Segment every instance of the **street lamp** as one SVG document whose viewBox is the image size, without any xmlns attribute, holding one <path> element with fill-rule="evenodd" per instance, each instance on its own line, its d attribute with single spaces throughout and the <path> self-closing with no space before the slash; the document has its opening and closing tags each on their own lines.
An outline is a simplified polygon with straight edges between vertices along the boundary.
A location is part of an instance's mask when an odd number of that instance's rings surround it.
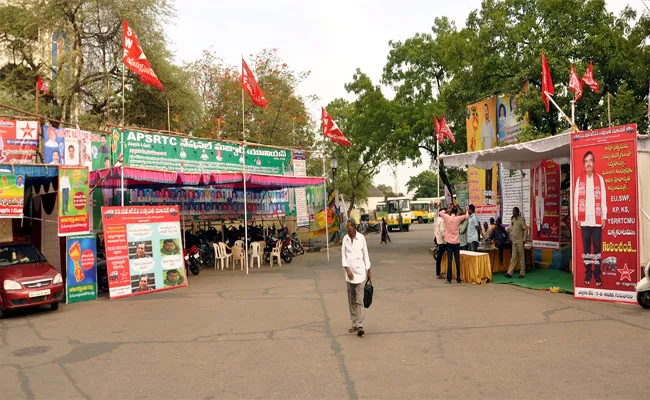
<svg viewBox="0 0 650 400">
<path fill-rule="evenodd" d="M 338 168 L 338 162 L 337 158 L 333 157 L 330 160 L 330 165 L 332 172 L 333 181 L 335 180 L 337 168 Z"/>
</svg>

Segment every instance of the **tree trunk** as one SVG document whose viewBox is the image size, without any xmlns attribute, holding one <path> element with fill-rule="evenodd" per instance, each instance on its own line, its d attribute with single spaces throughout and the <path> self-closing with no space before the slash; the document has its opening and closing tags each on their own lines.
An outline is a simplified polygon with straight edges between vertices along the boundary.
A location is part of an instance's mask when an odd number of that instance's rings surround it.
<svg viewBox="0 0 650 400">
<path fill-rule="evenodd" d="M 350 205 L 347 211 L 347 216 L 349 220 L 351 212 L 351 211 L 354 205 L 356 198 L 356 196 L 353 192 L 350 199 Z M 356 221 L 357 223 L 360 221 Z"/>
</svg>

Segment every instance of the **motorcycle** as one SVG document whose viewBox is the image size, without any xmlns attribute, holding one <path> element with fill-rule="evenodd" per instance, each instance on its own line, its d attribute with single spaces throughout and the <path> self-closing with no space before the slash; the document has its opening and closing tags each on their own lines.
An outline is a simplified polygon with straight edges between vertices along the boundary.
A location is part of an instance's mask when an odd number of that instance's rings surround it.
<svg viewBox="0 0 650 400">
<path fill-rule="evenodd" d="M 290 236 L 293 253 L 293 256 L 300 255 L 304 255 L 305 252 L 300 240 L 299 241 L 298 236 L 296 232 L 295 232 L 290 235 Z"/>
<path fill-rule="evenodd" d="M 293 256 L 293 250 L 292 239 L 290 235 L 286 235 L 286 236 L 282 243 L 281 254 L 282 259 L 288 264 L 291 263 Z"/>
<path fill-rule="evenodd" d="M 644 266 L 644 276 L 635 286 L 635 290 L 637 293 L 637 301 L 639 305 L 645 309 L 650 308 L 650 261 Z"/>
<path fill-rule="evenodd" d="M 185 267 L 194 275 L 198 275 L 200 271 L 200 264 L 201 264 L 199 251 L 197 246 L 192 246 L 189 250 L 185 250 L 184 253 Z"/>
</svg>

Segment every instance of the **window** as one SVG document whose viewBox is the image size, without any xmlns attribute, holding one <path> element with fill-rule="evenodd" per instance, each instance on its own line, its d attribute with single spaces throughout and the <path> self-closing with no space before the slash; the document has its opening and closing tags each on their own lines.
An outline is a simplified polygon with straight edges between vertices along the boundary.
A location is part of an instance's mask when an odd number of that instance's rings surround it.
<svg viewBox="0 0 650 400">
<path fill-rule="evenodd" d="M 0 246 L 0 268 L 5 266 L 40 262 L 46 262 L 45 258 L 32 244 L 11 244 L 13 245 Z"/>
</svg>

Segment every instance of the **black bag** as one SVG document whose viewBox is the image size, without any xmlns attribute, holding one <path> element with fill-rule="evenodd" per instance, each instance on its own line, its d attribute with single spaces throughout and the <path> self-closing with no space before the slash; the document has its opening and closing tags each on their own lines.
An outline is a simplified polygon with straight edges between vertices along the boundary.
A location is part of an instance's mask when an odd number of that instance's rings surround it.
<svg viewBox="0 0 650 400">
<path fill-rule="evenodd" d="M 363 303 L 365 308 L 369 308 L 371 306 L 372 302 L 373 295 L 374 289 L 373 287 L 370 279 L 368 279 L 365 284 L 364 291 L 364 296 Z"/>
</svg>

